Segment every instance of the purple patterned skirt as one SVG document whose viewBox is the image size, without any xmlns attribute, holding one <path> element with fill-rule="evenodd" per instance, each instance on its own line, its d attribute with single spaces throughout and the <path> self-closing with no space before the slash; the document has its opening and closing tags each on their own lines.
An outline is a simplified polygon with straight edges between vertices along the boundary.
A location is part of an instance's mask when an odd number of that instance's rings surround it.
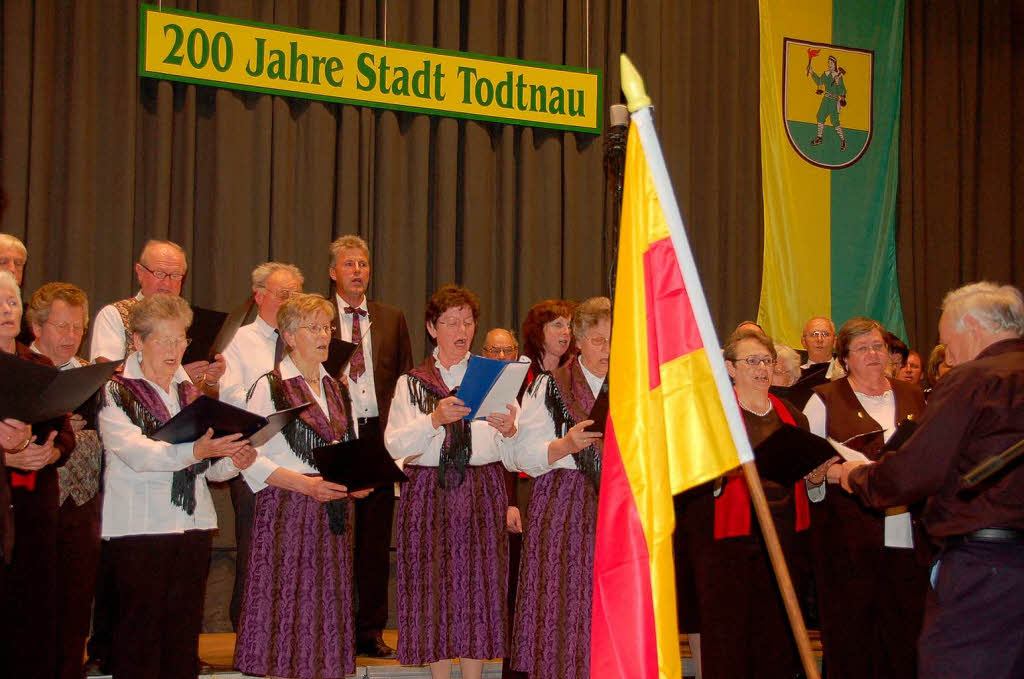
<svg viewBox="0 0 1024 679">
<path fill-rule="evenodd" d="M 556 469 L 542 475 L 536 481 L 530 503 L 522 551 L 514 625 L 512 631 L 512 669 L 529 673 L 531 679 L 589 679 L 592 584 L 598 496 L 581 471 Z"/>
<path fill-rule="evenodd" d="M 304 494 L 269 486 L 256 494 L 251 547 L 235 656 L 235 668 L 246 674 L 312 679 L 340 678 L 355 672 L 355 646 L 353 600 L 353 572 L 351 538 L 351 506 L 348 511 L 349 525 L 343 536 L 330 532 L 325 506 Z"/>
<path fill-rule="evenodd" d="M 504 657 L 506 653 L 508 542 L 506 527 L 507 500 L 501 463 L 467 467 L 465 479 L 460 486 L 445 490 L 438 485 L 438 468 L 412 465 L 404 467 L 409 481 L 403 485 L 397 520 L 397 584 L 398 636 L 397 659 L 401 664 L 422 664 L 455 657 L 482 659 Z"/>
</svg>

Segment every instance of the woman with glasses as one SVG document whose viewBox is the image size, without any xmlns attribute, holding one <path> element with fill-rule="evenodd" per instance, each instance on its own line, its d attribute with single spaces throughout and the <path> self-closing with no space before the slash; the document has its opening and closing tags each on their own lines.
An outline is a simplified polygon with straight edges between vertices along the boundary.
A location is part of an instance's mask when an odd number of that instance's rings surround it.
<svg viewBox="0 0 1024 679">
<path fill-rule="evenodd" d="M 697 612 L 700 622 L 700 660 L 705 677 L 774 677 L 789 679 L 799 674 L 800 663 L 769 557 L 751 502 L 749 489 L 741 471 L 737 470 L 684 494 L 684 527 L 688 543 L 684 547 L 694 573 Z M 757 331 L 737 330 L 727 340 L 722 352 L 751 445 L 756 447 L 785 424 L 807 429 L 806 419 L 791 403 L 770 393 L 777 352 L 772 339 Z M 805 560 L 805 532 L 809 526 L 809 504 L 804 479 L 787 487 L 761 476 L 762 485 L 788 565 Z M 815 470 L 811 476 L 824 474 L 824 470 Z"/>
<path fill-rule="evenodd" d="M 823 501 L 813 505 L 812 561 L 818 592 L 823 643 L 830 678 L 915 677 L 916 640 L 921 627 L 927 582 L 927 555 L 922 532 L 914 530 L 906 507 L 882 512 L 866 508 L 854 497 L 833 486 L 828 488 Z M 903 421 L 919 419 L 926 403 L 919 387 L 886 376 L 892 365 L 891 350 L 882 324 L 868 318 L 854 318 L 844 324 L 837 335 L 837 356 L 847 370 L 847 376 L 816 388 L 804 411 L 813 433 L 828 437 L 876 461 L 883 453 L 883 446 Z M 828 482 L 838 483 L 838 464 L 828 469 Z"/>
<path fill-rule="evenodd" d="M 462 677 L 480 679 L 484 659 L 506 656 L 508 545 L 506 522 L 508 504 L 498 438 L 515 432 L 514 405 L 505 412 L 488 414 L 486 421 L 462 419 L 471 412 L 455 394 L 465 375 L 480 309 L 478 296 L 466 288 L 445 284 L 429 299 L 425 316 L 427 332 L 437 345 L 421 364 L 398 379 L 385 434 L 385 443 L 392 457 L 403 461 L 408 480 L 402 487 L 397 520 L 397 555 L 398 661 L 403 664 L 429 664 L 434 679 L 450 677 L 451 659 L 459 657 Z"/>
<path fill-rule="evenodd" d="M 545 372 L 550 372 L 568 363 L 576 353 L 576 348 L 571 330 L 571 320 L 576 304 L 568 300 L 551 299 L 540 302 L 531 307 L 523 323 L 522 334 L 524 345 L 524 353 L 531 361 L 531 366 L 526 383 L 531 383 L 535 377 Z"/>
<path fill-rule="evenodd" d="M 6 581 L 0 591 L 6 590 L 0 608 L 3 612 L 0 629 L 7 650 L 3 659 L 6 677 L 56 676 L 56 660 L 54 649 L 57 643 L 58 608 L 61 603 L 57 597 L 58 570 L 57 566 L 59 523 L 58 507 L 59 497 L 58 468 L 64 465 L 75 446 L 75 437 L 68 417 L 62 416 L 33 426 L 10 418 L 0 421 L 0 445 L 6 470 L 0 467 L 0 472 L 10 484 L 10 496 L 0 508 L 0 519 L 5 525 L 0 531 L 3 538 L 0 572 L 4 570 L 4 559 L 10 562 L 0 579 Z M 11 271 L 0 270 L 0 351 L 40 364 L 52 366 L 52 360 L 16 341 L 22 326 L 21 291 Z M 13 509 L 13 524 L 7 511 L 9 507 Z M 12 550 L 11 536 L 17 537 Z"/>
<path fill-rule="evenodd" d="M 118 611 L 113 650 L 114 677 L 194 678 L 197 670 L 199 637 L 213 532 L 217 527 L 217 517 L 207 482 L 228 480 L 253 462 L 256 451 L 237 435 L 214 438 L 211 430 L 194 442 L 171 444 L 153 439 L 149 435 L 200 395 L 181 365 L 193 312 L 182 298 L 161 293 L 141 299 L 132 308 L 128 323 L 136 351 L 127 357 L 122 374 L 113 377 L 103 391 L 104 399 L 98 418 L 106 459 L 101 535 L 107 543 L 118 594 Z"/>
<path fill-rule="evenodd" d="M 602 434 L 585 429 L 594 422 L 588 418 L 608 372 L 611 324 L 611 304 L 609 298 L 599 297 L 586 300 L 574 309 L 572 331 L 580 354 L 551 373 L 539 376 L 524 396 L 518 432 L 512 445 L 515 467 L 536 478 L 527 516 L 518 584 L 511 667 L 536 679 L 563 677 L 582 679 L 590 677 L 590 639 L 592 576 L 602 449 Z"/>
<path fill-rule="evenodd" d="M 260 448 L 256 462 L 242 474 L 256 495 L 249 559 L 234 665 L 247 675 L 303 678 L 341 677 L 355 672 L 355 638 L 353 604 L 352 516 L 351 498 L 365 498 L 369 490 L 349 493 L 346 487 L 320 477 L 312 452 L 315 448 L 359 437 L 347 388 L 327 373 L 322 364 L 327 358 L 335 313 L 333 305 L 320 295 L 293 293 L 278 308 L 276 324 L 288 348 L 279 365 L 255 383 L 247 408 L 261 415 L 309 403 L 297 418 Z"/>
</svg>

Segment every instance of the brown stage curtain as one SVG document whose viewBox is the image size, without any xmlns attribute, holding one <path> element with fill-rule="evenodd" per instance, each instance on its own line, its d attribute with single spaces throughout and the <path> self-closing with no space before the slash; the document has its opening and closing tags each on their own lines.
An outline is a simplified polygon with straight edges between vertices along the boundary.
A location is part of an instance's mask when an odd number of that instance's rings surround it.
<svg viewBox="0 0 1024 679">
<path fill-rule="evenodd" d="M 372 296 L 405 308 L 418 351 L 426 348 L 422 320 L 426 297 L 442 282 L 457 281 L 479 292 L 484 306 L 481 327 L 519 325 L 530 304 L 547 297 L 582 298 L 607 292 L 612 218 L 602 163 L 604 137 L 305 101 L 143 79 L 136 75 L 138 3 L 5 0 L 2 10 L 2 184 L 9 200 L 1 229 L 24 238 L 30 252 L 26 291 L 48 280 L 70 280 L 89 291 L 94 308 L 135 290 L 131 266 L 145 238 L 175 239 L 189 252 L 190 273 L 183 293 L 198 305 L 227 309 L 247 293 L 250 268 L 267 258 L 295 262 L 306 272 L 308 290 L 327 291 L 327 244 L 338 234 L 358 232 L 371 243 Z M 755 312 L 759 286 L 761 213 L 757 122 L 751 65 L 758 59 L 755 0 L 658 2 L 590 1 L 590 64 L 605 71 L 605 107 L 619 100 L 618 54 L 626 49 L 646 76 L 670 164 L 716 320 L 726 328 Z M 389 3 L 386 30 L 391 41 L 581 66 L 586 64 L 585 0 L 496 1 L 419 0 Z M 383 2 L 308 2 L 304 0 L 192 0 L 164 5 L 356 36 L 383 37 Z"/>
<path fill-rule="evenodd" d="M 0 181 L 8 201 L 0 228 L 24 239 L 30 251 L 26 292 L 49 280 L 69 280 L 87 289 L 94 307 L 134 292 L 131 265 L 146 237 L 171 238 L 187 248 L 191 268 L 184 294 L 199 305 L 227 309 L 247 294 L 250 268 L 267 258 L 295 262 L 306 272 L 308 290 L 327 291 L 327 243 L 338 234 L 356 232 L 368 239 L 374 272 L 370 295 L 406 309 L 416 350 L 426 350 L 422 318 L 426 297 L 442 282 L 459 281 L 481 294 L 482 326 L 519 326 L 527 308 L 540 298 L 606 295 L 613 217 L 602 166 L 603 137 L 338 105 L 140 79 L 136 73 L 138 4 L 128 0 L 101 2 L 4 0 L 1 13 Z M 934 339 L 938 306 L 945 291 L 966 280 L 988 277 L 1021 283 L 1021 150 L 1014 114 L 1023 95 L 1016 83 L 1024 24 L 1021 0 L 972 3 L 908 0 L 902 134 L 899 257 L 901 285 L 912 344 L 928 347 Z M 605 71 L 604 107 L 619 100 L 618 54 L 627 51 L 646 78 L 669 167 L 717 327 L 722 335 L 757 312 L 763 240 L 757 105 L 758 27 L 756 0 L 590 0 L 590 64 Z M 586 64 L 586 0 L 421 0 L 388 3 L 387 36 L 392 41 L 580 66 Z M 315 2 L 297 0 L 180 0 L 167 6 L 364 37 L 383 38 L 383 1 Z"/>
<path fill-rule="evenodd" d="M 1024 140 L 1016 115 L 1024 103 L 1024 89 L 1016 77 L 1024 68 L 1024 3 L 1020 0 L 983 0 L 979 2 L 951 2 L 943 0 L 908 0 L 902 96 L 898 261 L 901 293 L 911 346 L 920 347 L 925 357 L 938 338 L 937 326 L 941 301 L 946 292 L 966 282 L 984 279 L 1024 286 Z"/>
</svg>

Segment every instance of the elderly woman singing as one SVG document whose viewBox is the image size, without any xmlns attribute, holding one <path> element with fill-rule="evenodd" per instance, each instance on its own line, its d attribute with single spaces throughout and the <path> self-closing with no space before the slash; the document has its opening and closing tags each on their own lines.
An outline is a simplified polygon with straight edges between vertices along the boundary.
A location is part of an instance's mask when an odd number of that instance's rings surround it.
<svg viewBox="0 0 1024 679">
<path fill-rule="evenodd" d="M 353 609 L 352 515 L 349 497 L 364 498 L 370 490 L 349 493 L 344 486 L 326 481 L 318 472 L 312 452 L 317 447 L 358 438 L 347 388 L 329 375 L 321 363 L 327 359 L 336 308 L 318 294 L 293 294 L 278 308 L 277 324 L 288 350 L 277 368 L 257 380 L 248 401 L 248 409 L 262 415 L 309 403 L 285 429 L 261 447 L 256 462 L 243 474 L 256 496 L 251 545 L 234 665 L 246 674 L 309 679 L 344 676 L 355 672 L 355 639 Z"/>
<path fill-rule="evenodd" d="M 508 405 L 508 412 L 488 414 L 486 422 L 463 420 L 470 411 L 453 392 L 465 376 L 479 312 L 479 298 L 466 288 L 446 284 L 429 299 L 426 312 L 426 328 L 438 347 L 416 368 L 399 378 L 385 436 L 386 447 L 394 458 L 404 460 L 409 481 L 403 485 L 398 512 L 397 535 L 398 661 L 404 664 L 430 664 L 433 678 L 444 678 L 450 675 L 451 658 L 460 657 L 463 678 L 479 679 L 485 658 L 503 657 L 506 652 L 508 541 L 506 530 L 507 498 L 497 437 L 514 433 L 514 406 Z"/>
<path fill-rule="evenodd" d="M 170 444 L 148 436 L 200 395 L 180 363 L 189 340 L 185 334 L 192 320 L 192 310 L 182 298 L 170 295 L 153 295 L 139 301 L 131 310 L 129 325 L 137 351 L 128 356 L 122 374 L 108 382 L 98 420 L 106 458 L 105 485 L 102 515 L 102 538 L 108 540 L 119 599 L 119 613 L 114 638 L 114 677 L 181 679 L 196 677 L 198 644 L 213 532 L 217 527 L 217 518 L 207 481 L 227 480 L 252 463 L 256 451 L 237 435 L 214 438 L 211 430 L 195 442 Z"/>
</svg>

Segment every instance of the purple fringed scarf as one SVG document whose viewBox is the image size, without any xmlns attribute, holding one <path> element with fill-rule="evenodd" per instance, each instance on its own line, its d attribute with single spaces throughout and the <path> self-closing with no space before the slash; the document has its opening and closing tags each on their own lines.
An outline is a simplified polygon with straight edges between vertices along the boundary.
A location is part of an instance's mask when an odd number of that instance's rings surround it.
<svg viewBox="0 0 1024 679">
<path fill-rule="evenodd" d="M 312 452 L 315 448 L 351 439 L 354 431 L 351 415 L 350 400 L 346 388 L 330 376 L 324 377 L 321 384 L 327 405 L 329 418 L 320 408 L 313 405 L 300 411 L 299 416 L 281 431 L 292 450 L 303 462 L 313 467 L 317 466 Z M 275 409 L 280 410 L 308 403 L 315 404 L 314 396 L 304 378 L 300 375 L 284 380 L 278 368 L 266 375 Z M 325 504 L 331 530 L 336 535 L 344 534 L 346 522 L 346 500 L 335 500 Z"/>
<path fill-rule="evenodd" d="M 545 404 L 555 424 L 556 435 L 564 437 L 571 427 L 588 418 L 596 399 L 583 373 L 578 361 L 575 359 L 551 372 L 545 397 Z M 595 489 L 599 489 L 600 484 L 603 443 L 600 441 L 572 455 L 575 464 L 593 484 Z"/>
<path fill-rule="evenodd" d="M 465 469 L 472 455 L 471 422 L 464 420 L 445 425 L 445 439 L 441 446 L 438 474 L 439 485 L 443 488 L 450 487 L 446 472 L 452 466 L 458 475 L 458 479 L 454 486 L 460 486 L 465 477 Z M 409 377 L 410 396 L 413 403 L 423 414 L 430 414 L 435 410 L 439 401 L 451 395 L 449 388 L 445 385 L 432 355 L 428 355 L 422 364 L 414 368 L 408 373 Z"/>
<path fill-rule="evenodd" d="M 110 392 L 114 403 L 148 436 L 172 417 L 160 396 L 147 381 L 115 375 L 111 379 L 114 388 Z M 170 501 L 174 505 L 181 508 L 190 516 L 194 514 L 196 506 L 195 489 L 195 478 L 210 467 L 210 461 L 206 459 L 181 470 L 173 472 Z M 191 382 L 183 381 L 176 385 L 181 408 L 185 407 L 200 396 L 200 392 Z"/>
</svg>

